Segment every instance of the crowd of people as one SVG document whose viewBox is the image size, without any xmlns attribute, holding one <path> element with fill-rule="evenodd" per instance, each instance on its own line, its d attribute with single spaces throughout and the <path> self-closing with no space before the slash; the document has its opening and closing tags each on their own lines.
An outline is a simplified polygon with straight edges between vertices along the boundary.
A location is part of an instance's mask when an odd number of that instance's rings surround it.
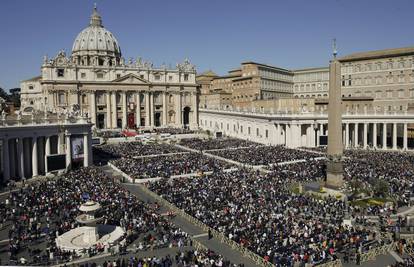
<svg viewBox="0 0 414 267">
<path fill-rule="evenodd" d="M 174 175 L 213 171 L 231 168 L 233 166 L 229 163 L 206 156 L 200 153 L 187 153 L 185 154 L 180 154 L 164 156 L 148 157 L 136 159 L 132 158 L 122 158 L 111 161 L 111 163 L 125 173 L 136 179 L 160 177 L 168 178 Z"/>
<path fill-rule="evenodd" d="M 188 147 L 192 149 L 201 150 L 207 150 L 224 149 L 233 148 L 248 147 L 257 146 L 260 144 L 250 141 L 241 139 L 233 138 L 224 138 L 212 139 L 190 138 L 182 139 L 181 138 L 180 145 Z"/>
<path fill-rule="evenodd" d="M 306 160 L 321 156 L 318 154 L 302 150 L 292 149 L 286 148 L 282 146 L 253 146 L 248 148 L 243 148 L 231 150 L 223 150 L 209 151 L 208 153 L 243 163 L 251 165 L 265 165 L 289 161 L 300 160 L 306 159 Z"/>
<path fill-rule="evenodd" d="M 135 142 L 124 142 L 116 144 L 110 144 L 94 147 L 94 153 L 106 154 L 112 157 L 117 158 L 123 158 L 128 157 L 128 158 L 140 156 L 153 155 L 175 153 L 179 153 L 184 151 L 179 148 L 169 144 L 161 143 L 144 143 L 137 141 Z"/>
<path fill-rule="evenodd" d="M 166 127 L 164 128 L 156 128 L 154 131 L 159 134 L 163 134 L 167 133 L 173 135 L 188 134 L 192 134 L 196 132 L 193 130 L 188 129 L 184 128 L 176 128 L 170 127 Z"/>
<path fill-rule="evenodd" d="M 80 213 L 79 206 L 86 201 L 85 197 L 98 203 L 102 206 L 100 213 L 103 217 L 103 223 L 122 227 L 126 233 L 124 239 L 126 244 L 139 241 L 145 247 L 157 248 L 171 246 L 188 242 L 188 235 L 174 225 L 165 217 L 156 213 L 159 207 L 142 202 L 110 178 L 101 169 L 90 167 L 71 172 L 56 179 L 39 182 L 10 193 L 9 197 L 0 206 L 2 225 L 7 226 L 9 242 L 9 254 L 11 262 L 19 260 L 21 255 L 27 254 L 27 250 L 33 252 L 40 243 L 46 244 L 47 257 L 39 253 L 31 253 L 35 256 L 27 261 L 39 264 L 40 259 L 59 261 L 71 260 L 76 254 L 69 252 L 62 251 L 55 245 L 55 238 L 79 225 L 75 219 Z"/>
<path fill-rule="evenodd" d="M 209 250 L 189 250 L 185 251 L 179 251 L 173 256 L 168 255 L 164 257 L 156 257 L 156 256 L 144 258 L 134 257 L 128 257 L 124 258 L 120 257 L 115 260 L 111 261 L 104 261 L 101 265 L 94 262 L 89 262 L 86 264 L 81 264 L 80 267 L 94 267 L 98 266 L 107 267 L 173 267 L 171 266 L 190 267 L 196 266 L 203 267 L 242 267 L 242 265 L 238 265 L 230 263 L 230 261 L 224 259 L 222 255 L 217 254 L 213 251 Z"/>
<path fill-rule="evenodd" d="M 244 170 L 226 173 L 219 172 L 197 178 L 166 180 L 148 184 L 148 188 L 204 223 L 221 232 L 226 236 L 278 266 L 291 266 L 295 263 L 308 263 L 315 264 L 336 259 L 336 252 L 343 250 L 361 247 L 367 242 L 376 238 L 376 233 L 366 229 L 341 225 L 347 210 L 344 202 L 334 198 L 318 199 L 305 195 L 293 194 L 288 187 L 288 179 L 296 179 L 286 172 L 274 172 L 266 174 Z"/>
</svg>

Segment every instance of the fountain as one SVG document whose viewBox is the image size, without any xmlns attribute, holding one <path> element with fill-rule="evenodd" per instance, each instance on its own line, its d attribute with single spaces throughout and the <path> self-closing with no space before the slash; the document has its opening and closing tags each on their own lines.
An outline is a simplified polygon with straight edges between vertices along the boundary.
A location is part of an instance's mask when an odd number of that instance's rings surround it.
<svg viewBox="0 0 414 267">
<path fill-rule="evenodd" d="M 76 221 L 83 225 L 73 229 L 57 237 L 56 242 L 57 246 L 63 250 L 70 251 L 74 250 L 80 252 L 81 250 L 91 248 L 99 244 L 108 248 L 118 243 L 123 242 L 122 238 L 126 232 L 121 227 L 101 224 L 97 224 L 104 218 L 96 216 L 101 207 L 99 203 L 92 201 L 87 201 L 78 208 L 84 213 L 76 217 Z"/>
</svg>

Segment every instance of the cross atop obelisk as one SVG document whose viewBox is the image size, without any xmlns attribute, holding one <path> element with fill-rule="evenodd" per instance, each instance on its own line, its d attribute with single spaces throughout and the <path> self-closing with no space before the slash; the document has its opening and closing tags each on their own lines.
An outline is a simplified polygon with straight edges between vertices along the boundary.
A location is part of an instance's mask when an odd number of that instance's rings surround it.
<svg viewBox="0 0 414 267">
<path fill-rule="evenodd" d="M 329 92 L 328 115 L 328 134 L 327 169 L 326 186 L 332 188 L 340 188 L 343 184 L 343 167 L 342 156 L 343 152 L 342 135 L 342 108 L 341 85 L 341 65 L 336 56 L 337 56 L 336 39 L 333 39 L 333 60 L 330 61 L 329 71 Z"/>
</svg>

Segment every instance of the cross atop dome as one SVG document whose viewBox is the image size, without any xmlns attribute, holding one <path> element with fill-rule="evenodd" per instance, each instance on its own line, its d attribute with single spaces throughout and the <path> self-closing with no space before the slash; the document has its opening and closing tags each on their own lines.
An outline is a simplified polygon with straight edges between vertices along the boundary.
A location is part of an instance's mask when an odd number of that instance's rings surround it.
<svg viewBox="0 0 414 267">
<path fill-rule="evenodd" d="M 102 19 L 100 15 L 97 10 L 97 6 L 95 2 L 94 4 L 94 7 L 92 15 L 91 14 L 90 26 L 103 27 L 102 23 Z"/>
</svg>

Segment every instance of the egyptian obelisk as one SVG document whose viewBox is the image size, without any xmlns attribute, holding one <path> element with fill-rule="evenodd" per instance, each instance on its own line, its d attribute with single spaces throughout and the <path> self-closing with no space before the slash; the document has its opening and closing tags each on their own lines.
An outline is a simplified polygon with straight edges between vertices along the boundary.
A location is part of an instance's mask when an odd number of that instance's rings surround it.
<svg viewBox="0 0 414 267">
<path fill-rule="evenodd" d="M 336 42 L 334 39 L 334 50 L 333 54 L 334 58 L 330 61 L 329 74 L 329 92 L 328 115 L 328 140 L 326 178 L 326 187 L 337 189 L 343 185 L 343 164 L 342 157 L 343 153 L 342 134 L 342 108 L 341 85 L 341 67 L 340 63 L 336 57 L 337 53 L 336 48 Z"/>
</svg>

